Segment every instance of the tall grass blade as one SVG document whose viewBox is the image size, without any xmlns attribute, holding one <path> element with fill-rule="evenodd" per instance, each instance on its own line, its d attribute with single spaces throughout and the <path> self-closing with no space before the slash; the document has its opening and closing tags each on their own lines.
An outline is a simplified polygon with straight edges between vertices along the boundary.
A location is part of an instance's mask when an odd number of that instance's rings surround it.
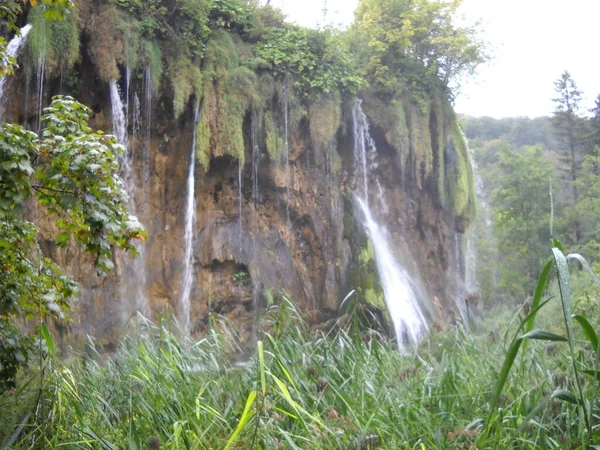
<svg viewBox="0 0 600 450">
<path fill-rule="evenodd" d="M 12 445 L 16 443 L 22 433 L 30 418 L 33 413 L 27 413 L 15 431 L 8 440 L 3 443 L 0 447 L 0 449 L 9 449 Z"/>
<path fill-rule="evenodd" d="M 494 414 L 511 369 L 523 340 L 522 338 L 516 338 L 511 345 L 508 351 L 499 375 L 497 384 L 491 404 L 490 413 L 490 419 Z"/>
<path fill-rule="evenodd" d="M 266 394 L 266 373 L 265 366 L 264 349 L 262 341 L 257 341 L 257 350 L 258 354 L 259 366 L 261 386 L 261 390 L 264 398 Z"/>
<path fill-rule="evenodd" d="M 552 399 L 557 399 L 576 405 L 580 405 L 582 404 L 581 400 L 569 392 L 565 390 L 557 389 L 559 390 L 555 390 L 552 394 Z"/>
<path fill-rule="evenodd" d="M 578 372 L 575 355 L 574 344 L 575 337 L 573 323 L 572 307 L 570 285 L 570 276 L 568 266 L 568 261 L 561 249 L 557 248 L 552 248 L 553 253 L 557 269 L 557 273 L 562 306 L 563 306 L 563 314 L 567 331 L 570 354 L 570 358 L 576 386 L 578 392 L 580 405 L 584 405 L 585 403 Z M 592 435 L 592 430 L 590 418 L 588 416 L 587 408 L 583 407 L 580 412 L 583 416 L 588 434 L 588 440 Z"/>
<path fill-rule="evenodd" d="M 580 263 L 583 268 L 591 277 L 594 282 L 598 285 L 600 285 L 600 281 L 598 279 L 595 275 L 590 265 L 581 255 L 576 253 L 571 253 L 573 254 L 568 254 L 566 257 L 568 261 L 572 260 L 576 260 Z"/>
<path fill-rule="evenodd" d="M 529 317 L 526 321 L 524 329 L 525 333 L 532 331 L 534 326 L 536 316 L 542 297 L 547 285 L 550 273 L 554 264 L 552 260 L 547 262 L 542 270 L 540 275 L 535 289 L 531 307 L 532 312 L 531 312 Z"/>
<path fill-rule="evenodd" d="M 558 341 L 567 342 L 568 340 L 567 338 L 551 332 L 543 330 L 534 330 L 522 336 L 521 339 L 525 340 L 528 339 L 533 340 L 554 341 Z"/>
<path fill-rule="evenodd" d="M 257 395 L 257 391 L 252 391 L 249 395 L 243 412 L 241 416 L 238 424 L 232 435 L 227 443 L 224 450 L 228 450 L 235 441 L 239 435 L 244 429 L 251 419 L 253 418 L 254 414 L 251 410 Z"/>
<path fill-rule="evenodd" d="M 583 330 L 584 334 L 590 343 L 592 348 L 600 359 L 600 349 L 599 340 L 597 335 L 594 329 L 588 320 L 584 316 L 578 315 L 573 315 L 573 319 L 574 319 L 579 323 Z"/>
</svg>

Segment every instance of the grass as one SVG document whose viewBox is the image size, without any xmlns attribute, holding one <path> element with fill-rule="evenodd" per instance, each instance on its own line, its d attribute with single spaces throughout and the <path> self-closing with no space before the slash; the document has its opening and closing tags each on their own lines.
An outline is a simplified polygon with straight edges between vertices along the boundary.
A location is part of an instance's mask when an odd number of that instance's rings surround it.
<svg viewBox="0 0 600 450">
<path fill-rule="evenodd" d="M 413 355 L 400 355 L 389 340 L 374 330 L 363 330 L 352 316 L 343 316 L 329 332 L 311 329 L 288 300 L 265 313 L 255 352 L 245 365 L 236 365 L 232 356 L 241 350 L 236 341 L 234 325 L 213 316 L 209 330 L 201 340 L 182 339 L 167 320 L 125 339 L 115 354 L 105 359 L 95 352 L 92 342 L 88 355 L 58 362 L 49 350 L 40 368 L 23 376 L 19 390 L 0 396 L 0 422 L 8 425 L 0 429 L 0 439 L 11 448 L 128 449 L 270 449 L 285 448 L 360 449 L 591 448 L 600 441 L 598 364 L 600 349 L 592 347 L 594 326 L 578 327 L 578 317 L 565 322 L 564 272 L 562 283 L 551 282 L 555 271 L 549 269 L 543 284 L 551 283 L 550 294 L 535 296 L 533 312 L 504 313 L 505 323 L 499 324 L 499 314 L 491 314 L 472 334 L 458 327 L 430 336 Z M 574 300 L 568 309 L 577 314 L 584 308 L 588 317 L 598 319 L 598 305 L 587 299 L 583 305 Z M 42 329 L 42 338 L 52 351 L 51 337 Z M 549 332 L 533 328 L 540 325 Z"/>
</svg>

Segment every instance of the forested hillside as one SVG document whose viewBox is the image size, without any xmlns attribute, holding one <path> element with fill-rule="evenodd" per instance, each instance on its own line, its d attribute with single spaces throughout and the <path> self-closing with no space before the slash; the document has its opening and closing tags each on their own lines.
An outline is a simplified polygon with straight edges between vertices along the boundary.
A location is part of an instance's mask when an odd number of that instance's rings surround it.
<svg viewBox="0 0 600 450">
<path fill-rule="evenodd" d="M 555 111 L 552 117 L 495 119 L 488 117 L 462 117 L 461 121 L 468 139 L 479 176 L 480 201 L 485 203 L 479 207 L 480 216 L 488 214 L 489 228 L 496 240 L 497 250 L 481 240 L 481 257 L 492 263 L 490 252 L 496 254 L 497 264 L 488 264 L 480 275 L 488 293 L 499 301 L 505 301 L 507 296 L 515 301 L 525 301 L 532 291 L 536 279 L 547 257 L 547 248 L 552 239 L 558 239 L 571 249 L 580 252 L 592 263 L 598 262 L 598 245 L 600 237 L 597 225 L 600 214 L 598 195 L 600 111 L 598 107 L 586 112 L 580 105 L 582 95 L 569 73 L 565 72 L 555 84 Z M 495 291 L 490 285 L 496 284 Z M 479 229 L 485 228 L 481 222 Z"/>
</svg>

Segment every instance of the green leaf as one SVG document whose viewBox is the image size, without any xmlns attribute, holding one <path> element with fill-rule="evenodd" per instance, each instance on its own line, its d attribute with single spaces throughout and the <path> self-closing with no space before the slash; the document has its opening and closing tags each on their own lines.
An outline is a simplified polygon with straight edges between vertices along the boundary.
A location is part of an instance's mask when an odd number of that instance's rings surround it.
<svg viewBox="0 0 600 450">
<path fill-rule="evenodd" d="M 551 397 L 553 398 L 551 399 L 558 399 L 575 405 L 579 405 L 580 403 L 576 397 L 574 395 L 567 391 L 558 389 L 553 392 Z"/>
<path fill-rule="evenodd" d="M 562 244 L 559 240 L 555 239 L 553 239 L 553 245 L 554 247 L 559 249 L 562 253 L 566 253 L 564 248 Z"/>
<path fill-rule="evenodd" d="M 571 316 L 580 324 L 583 330 L 584 334 L 590 343 L 593 349 L 596 353 L 600 360 L 600 349 L 599 340 L 597 334 L 592 326 L 588 320 L 584 316 L 578 315 Z"/>
<path fill-rule="evenodd" d="M 491 402 L 490 417 L 488 423 L 495 412 L 502 392 L 513 364 L 523 340 L 522 338 L 514 340 L 508 351 L 499 375 L 494 395 Z"/>
<path fill-rule="evenodd" d="M 244 429 L 248 423 L 252 418 L 254 414 L 251 410 L 257 395 L 257 391 L 252 391 L 249 395 L 243 412 L 241 416 L 237 426 L 234 432 L 230 438 L 224 450 L 229 449 L 233 443 Z"/>
<path fill-rule="evenodd" d="M 525 333 L 532 331 L 535 323 L 535 318 L 544 292 L 547 285 L 549 276 L 554 263 L 552 260 L 547 262 L 541 272 L 535 289 L 531 307 L 532 311 L 531 315 L 526 322 L 524 329 Z"/>
<path fill-rule="evenodd" d="M 43 336 L 46 343 L 46 345 L 51 356 L 53 359 L 55 356 L 55 349 L 53 340 L 49 331 L 47 327 L 46 323 L 43 322 L 41 325 L 41 331 Z"/>
<path fill-rule="evenodd" d="M 64 231 L 57 234 L 56 239 L 56 243 L 58 247 L 66 247 L 68 244 L 71 234 L 68 232 Z"/>
<path fill-rule="evenodd" d="M 600 382 L 600 371 L 592 370 L 582 370 L 581 372 L 594 378 L 598 381 Z"/>
<path fill-rule="evenodd" d="M 564 337 L 548 331 L 542 330 L 534 330 L 528 333 L 527 333 L 520 338 L 526 340 L 536 340 L 553 341 L 557 341 L 566 342 L 569 340 Z"/>
</svg>

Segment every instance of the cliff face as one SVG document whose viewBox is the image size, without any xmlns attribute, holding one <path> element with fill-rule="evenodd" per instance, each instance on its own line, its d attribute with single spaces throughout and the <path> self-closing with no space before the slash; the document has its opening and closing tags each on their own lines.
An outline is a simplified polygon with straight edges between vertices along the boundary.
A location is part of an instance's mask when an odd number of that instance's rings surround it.
<svg viewBox="0 0 600 450">
<path fill-rule="evenodd" d="M 213 137 L 205 140 L 201 155 L 193 139 L 203 139 L 201 127 L 195 128 L 193 101 L 187 103 L 179 119 L 171 114 L 172 94 L 153 95 L 142 71 L 133 75 L 129 86 L 123 69 L 120 92 L 128 94 L 128 149 L 133 165 L 131 182 L 135 212 L 149 233 L 137 263 L 116 254 L 117 270 L 106 278 L 98 278 L 89 260 L 75 247 L 59 249 L 53 244 L 55 229 L 43 212 L 31 204 L 30 215 L 42 226 L 43 248 L 82 284 L 80 297 L 66 332 L 78 337 L 90 334 L 101 344 L 114 344 L 137 309 L 156 320 L 167 308 L 180 317 L 185 248 L 184 229 L 190 154 L 195 153 L 195 216 L 192 253 L 193 279 L 190 301 L 190 331 L 202 332 L 210 312 L 222 314 L 237 323 L 241 338 L 249 338 L 256 309 L 278 301 L 284 292 L 316 323 L 336 314 L 344 296 L 352 290 L 375 309 L 384 307 L 382 288 L 362 218 L 352 195 L 357 189 L 355 99 L 348 97 L 333 105 L 322 98 L 308 102 L 305 112 L 292 121 L 293 111 L 287 112 L 282 87 L 275 88 L 274 99 L 257 114 L 251 107 L 244 110 L 240 126 L 244 154 L 235 154 L 226 142 L 216 138 L 212 121 Z M 466 230 L 471 212 L 472 180 L 466 148 L 450 106 L 440 93 L 431 93 L 424 108 L 408 97 L 392 101 L 367 91 L 363 104 L 375 145 L 369 153 L 370 178 L 368 182 L 373 198 L 378 197 L 376 217 L 386 228 L 395 253 L 424 298 L 430 321 L 446 321 L 455 314 L 460 288 L 460 252 L 456 238 Z M 52 95 L 68 92 L 93 109 L 92 127 L 113 132 L 109 85 L 98 78 L 97 70 L 90 58 L 91 51 L 83 39 L 78 73 L 81 81 L 75 90 L 65 86 L 61 77 L 48 77 L 43 84 L 42 105 L 47 105 Z M 39 98 L 34 94 L 39 76 L 26 63 L 11 81 L 4 120 L 36 126 Z M 275 121 L 284 154 L 276 156 L 269 149 L 269 120 Z M 337 114 L 327 146 L 319 138 L 319 125 Z M 217 97 L 212 105 L 205 86 L 201 113 L 207 118 L 219 108 Z"/>
</svg>

